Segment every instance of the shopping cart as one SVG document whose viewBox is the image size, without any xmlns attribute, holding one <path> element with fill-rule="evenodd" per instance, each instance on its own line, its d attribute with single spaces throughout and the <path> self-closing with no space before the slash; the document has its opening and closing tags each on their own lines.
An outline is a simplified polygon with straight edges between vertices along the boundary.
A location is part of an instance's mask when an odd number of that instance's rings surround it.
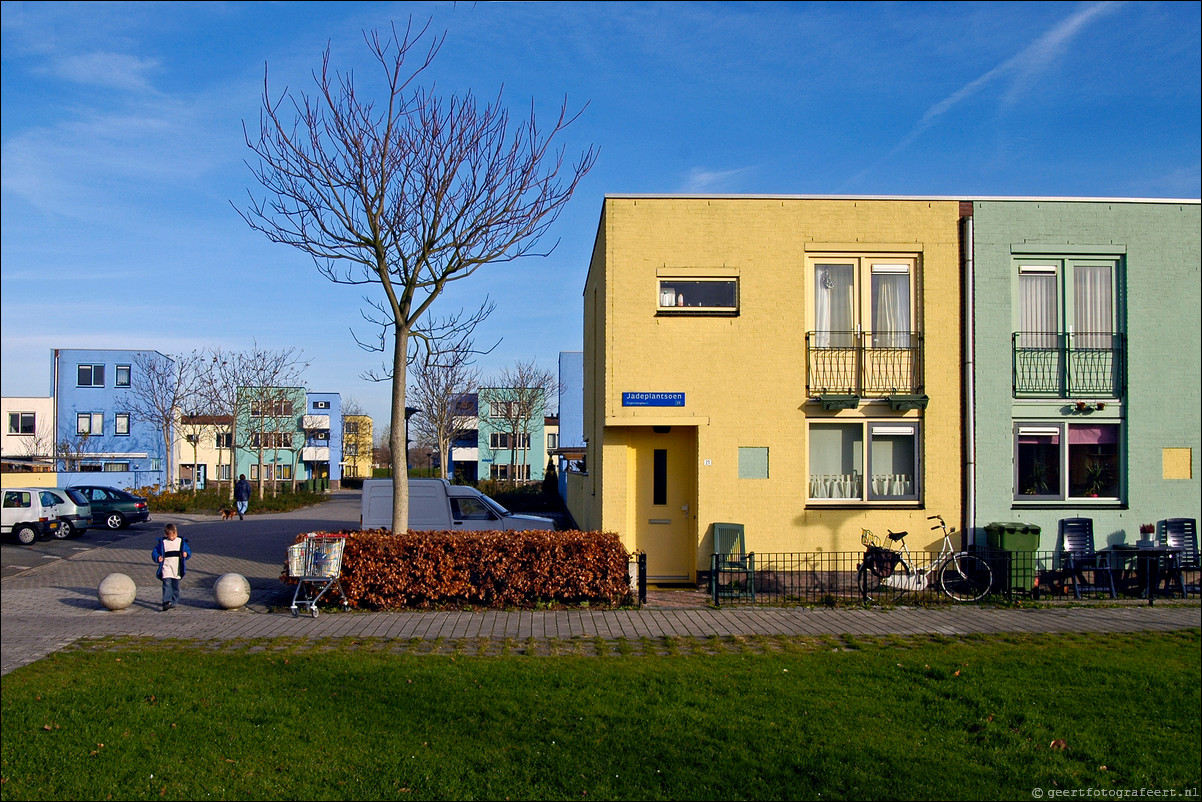
<svg viewBox="0 0 1202 802">
<path fill-rule="evenodd" d="M 332 586 L 341 596 L 344 609 L 349 603 L 339 581 L 342 557 L 345 545 L 345 537 L 312 534 L 306 536 L 303 542 L 288 546 L 288 575 L 298 581 L 291 607 L 293 617 L 298 616 L 300 607 L 307 607 L 314 618 L 318 616 L 317 603 Z"/>
</svg>

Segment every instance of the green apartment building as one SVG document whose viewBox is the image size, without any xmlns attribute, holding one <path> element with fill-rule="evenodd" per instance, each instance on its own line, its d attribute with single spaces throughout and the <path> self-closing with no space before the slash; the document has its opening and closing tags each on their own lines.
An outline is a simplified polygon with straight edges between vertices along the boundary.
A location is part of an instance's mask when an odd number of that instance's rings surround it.
<svg viewBox="0 0 1202 802">
<path fill-rule="evenodd" d="M 1198 200 L 1046 199 L 997 199 L 966 202 L 961 210 L 965 256 L 966 393 L 966 516 L 980 543 L 989 522 L 1024 522 L 1041 527 L 1040 550 L 1055 549 L 1058 520 L 1078 516 L 1093 519 L 1096 548 L 1140 539 L 1140 525 L 1167 518 L 1199 518 L 1202 493 L 1198 473 L 1202 379 L 1200 375 L 1200 208 Z"/>
</svg>

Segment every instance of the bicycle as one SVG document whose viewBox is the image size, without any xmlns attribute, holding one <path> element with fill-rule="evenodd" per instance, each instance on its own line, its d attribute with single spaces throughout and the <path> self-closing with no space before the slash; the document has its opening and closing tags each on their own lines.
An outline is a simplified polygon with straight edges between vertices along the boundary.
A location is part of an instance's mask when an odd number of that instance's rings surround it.
<svg viewBox="0 0 1202 802">
<path fill-rule="evenodd" d="M 934 515 L 927 519 L 939 521 L 931 530 L 942 530 L 943 541 L 940 553 L 926 570 L 917 571 L 905 542 L 908 533 L 888 531 L 887 538 L 893 548 L 886 548 L 870 530 L 863 529 L 861 541 L 866 548 L 863 562 L 857 568 L 858 584 L 863 600 L 889 600 L 909 591 L 921 591 L 934 585 L 936 578 L 943 593 L 956 602 L 976 601 L 988 594 L 992 585 L 992 571 L 985 561 L 966 552 L 955 551 L 951 543 L 951 534 L 941 515 Z"/>
</svg>

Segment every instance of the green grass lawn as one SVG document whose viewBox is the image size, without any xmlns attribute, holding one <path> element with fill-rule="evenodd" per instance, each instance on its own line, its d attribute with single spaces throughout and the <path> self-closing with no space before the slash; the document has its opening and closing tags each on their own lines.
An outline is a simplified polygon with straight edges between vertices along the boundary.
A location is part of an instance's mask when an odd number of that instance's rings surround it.
<svg viewBox="0 0 1202 802">
<path fill-rule="evenodd" d="M 1202 746 L 1199 630 L 1166 634 L 879 638 L 775 638 L 563 643 L 562 654 L 527 652 L 522 643 L 258 642 L 199 644 L 122 641 L 86 642 L 11 673 L 2 680 L 2 799 L 900 799 L 1032 799 L 1032 790 L 1155 789 L 1198 792 Z"/>
</svg>

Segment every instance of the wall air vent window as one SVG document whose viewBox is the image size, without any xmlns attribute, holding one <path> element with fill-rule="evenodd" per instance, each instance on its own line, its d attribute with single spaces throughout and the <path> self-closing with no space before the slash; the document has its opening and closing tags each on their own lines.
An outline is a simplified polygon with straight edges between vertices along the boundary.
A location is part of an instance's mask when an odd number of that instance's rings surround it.
<svg viewBox="0 0 1202 802">
<path fill-rule="evenodd" d="M 662 313 L 688 313 L 733 314 L 738 312 L 738 282 L 736 278 L 713 279 L 690 279 L 660 278 L 658 285 L 658 295 L 657 310 Z"/>
</svg>

